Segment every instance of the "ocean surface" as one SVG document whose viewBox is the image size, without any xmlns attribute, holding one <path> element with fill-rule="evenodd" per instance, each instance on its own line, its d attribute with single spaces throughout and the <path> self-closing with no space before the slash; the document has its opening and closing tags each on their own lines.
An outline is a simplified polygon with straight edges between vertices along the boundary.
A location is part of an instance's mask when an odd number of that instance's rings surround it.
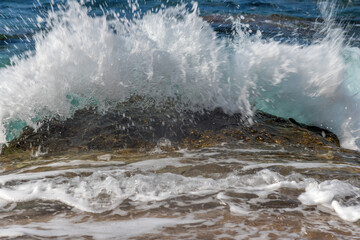
<svg viewBox="0 0 360 240">
<path fill-rule="evenodd" d="M 100 0 L 82 1 L 0 0 L 0 143 L 4 144 L 19 136 L 24 126 L 39 127 L 39 121 L 51 118 L 62 120 L 71 118 L 75 111 L 87 107 L 95 107 L 100 113 L 104 113 L 136 96 L 148 99 L 159 109 L 167 108 L 177 112 L 195 112 L 220 108 L 227 114 L 241 113 L 248 124 L 252 124 L 255 111 L 259 110 L 284 118 L 292 118 L 299 122 L 328 129 L 337 135 L 343 148 L 356 151 L 351 153 L 318 152 L 312 149 L 304 149 L 295 153 L 278 144 L 255 148 L 244 145 L 228 146 L 226 142 L 220 146 L 195 150 L 181 149 L 168 153 L 157 147 L 150 152 L 120 150 L 112 153 L 102 152 L 66 155 L 48 159 L 40 150 L 32 155 L 27 163 L 0 163 L 0 238 L 45 239 L 51 237 L 65 239 L 360 239 L 360 160 L 356 153 L 360 148 L 360 1 L 247 0 L 231 1 L 144 1 Z"/>
</svg>

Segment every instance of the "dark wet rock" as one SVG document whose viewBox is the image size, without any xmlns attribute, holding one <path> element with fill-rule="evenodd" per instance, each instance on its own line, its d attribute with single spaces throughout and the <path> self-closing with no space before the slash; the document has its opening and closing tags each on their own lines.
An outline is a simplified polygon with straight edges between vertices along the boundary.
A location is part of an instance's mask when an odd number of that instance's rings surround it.
<svg viewBox="0 0 360 240">
<path fill-rule="evenodd" d="M 260 203 L 260 206 L 264 208 L 297 208 L 300 203 L 300 201 L 296 200 L 292 200 L 288 199 L 290 200 L 274 200 L 262 203 Z"/>
<path fill-rule="evenodd" d="M 336 141 L 334 142 L 338 147 L 340 144 L 340 143 L 336 135 L 330 131 L 326 129 L 321 128 L 316 126 L 309 126 L 304 124 L 298 123 L 295 119 L 291 118 L 290 117 L 289 121 L 298 126 L 301 128 L 303 128 L 315 133 L 316 133 L 321 136 L 328 139 L 330 141 Z"/>
<path fill-rule="evenodd" d="M 259 196 L 255 194 L 251 193 L 245 193 L 231 192 L 227 192 L 226 195 L 233 198 L 238 199 L 244 199 L 248 200 L 256 198 L 260 197 Z"/>
<path fill-rule="evenodd" d="M 224 142 L 231 144 L 245 143 L 249 145 L 258 144 L 276 144 L 284 146 L 315 148 L 335 148 L 339 146 L 339 141 L 336 135 L 327 130 L 299 123 L 292 119 L 288 120 L 258 111 L 254 117 L 254 124 L 249 125 L 241 114 L 228 115 L 218 108 L 212 111 L 195 112 L 180 112 L 165 110 L 154 110 L 155 108 L 140 108 L 135 101 L 118 106 L 115 110 L 102 114 L 91 108 L 78 110 L 71 119 L 61 121 L 56 119 L 45 120 L 37 131 L 26 126 L 20 137 L 11 141 L 7 146 L 3 146 L 2 155 L 5 156 L 13 153 L 37 151 L 53 154 L 66 151 L 79 152 L 94 150 L 115 150 L 128 148 L 151 149 L 156 146 L 170 150 L 181 148 L 200 148 L 213 146 Z M 158 143 L 167 142 L 166 146 Z"/>
</svg>

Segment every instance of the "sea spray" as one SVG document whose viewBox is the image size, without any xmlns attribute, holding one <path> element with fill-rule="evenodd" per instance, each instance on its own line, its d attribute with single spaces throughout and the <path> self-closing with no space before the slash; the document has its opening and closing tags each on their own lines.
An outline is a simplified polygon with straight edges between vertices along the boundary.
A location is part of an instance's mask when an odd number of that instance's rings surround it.
<svg viewBox="0 0 360 240">
<path fill-rule="evenodd" d="M 63 11 L 51 13 L 49 17 L 49 32 L 40 33 L 36 37 L 35 51 L 27 53 L 26 57 L 14 60 L 15 66 L 2 69 L 1 75 L 7 80 L 2 82 L 2 101 L 1 118 L 4 124 L 13 119 L 20 119 L 29 123 L 40 114 L 58 115 L 62 117 L 71 117 L 74 96 L 83 99 L 78 108 L 84 107 L 90 99 L 98 104 L 99 109 L 103 110 L 106 102 L 119 102 L 124 101 L 134 94 L 154 99 L 160 104 L 169 99 L 177 99 L 178 109 L 186 107 L 192 110 L 222 106 L 227 99 L 221 92 L 220 84 L 222 77 L 219 71 L 219 65 L 224 63 L 219 54 L 221 47 L 212 28 L 197 15 L 196 4 L 191 12 L 187 11 L 184 6 L 160 10 L 156 13 L 150 13 L 141 18 L 136 18 L 129 20 L 125 18 L 107 22 L 105 16 L 95 18 L 88 16 L 88 10 L 75 2 L 70 2 Z M 8 89 L 16 89 L 15 92 Z"/>
<path fill-rule="evenodd" d="M 317 31 L 311 44 L 290 43 L 262 38 L 261 32 L 251 33 L 248 27 L 242 24 L 240 17 L 234 20 L 234 34 L 232 38 L 219 39 L 210 25 L 201 18 L 196 3 L 189 9 L 184 5 L 159 9 L 127 18 L 111 12 L 104 11 L 102 16 L 89 16 L 90 8 L 71 0 L 56 11 L 50 11 L 46 20 L 38 18 L 47 24 L 46 30 L 35 35 L 35 49 L 12 59 L 13 65 L 0 70 L 0 119 L 1 141 L 10 140 L 11 131 L 9 127 L 14 121 L 23 122 L 36 127 L 36 122 L 40 119 L 52 117 L 66 118 L 71 117 L 75 110 L 88 106 L 96 106 L 100 111 L 104 111 L 120 102 L 126 101 L 132 96 L 137 95 L 148 99 L 159 108 L 167 108 L 170 101 L 174 111 L 195 111 L 210 110 L 219 107 L 229 114 L 240 112 L 251 121 L 254 111 L 258 109 L 283 117 L 292 117 L 298 121 L 328 128 L 338 134 L 344 147 L 358 149 L 359 127 L 358 87 L 359 83 L 358 70 L 359 48 L 347 46 L 343 31 L 334 21 L 335 6 L 327 1 L 319 4 L 324 21 L 316 24 Z M 133 13 L 139 11 L 136 4 L 133 4 Z"/>
</svg>

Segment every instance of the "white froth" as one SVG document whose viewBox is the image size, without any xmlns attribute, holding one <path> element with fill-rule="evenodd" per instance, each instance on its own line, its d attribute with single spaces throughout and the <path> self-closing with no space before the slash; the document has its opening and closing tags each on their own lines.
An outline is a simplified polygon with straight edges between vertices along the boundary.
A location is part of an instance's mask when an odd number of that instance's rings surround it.
<svg viewBox="0 0 360 240">
<path fill-rule="evenodd" d="M 360 219 L 360 203 L 359 199 L 360 195 L 360 189 L 348 183 L 343 182 L 338 180 L 330 180 L 319 183 L 315 182 L 311 183 L 306 187 L 305 192 L 300 195 L 299 199 L 303 204 L 308 205 L 321 205 L 326 207 L 331 208 L 336 212 L 339 217 L 347 221 L 354 222 Z M 343 205 L 349 202 L 348 204 L 354 204 L 356 205 L 349 206 Z M 345 199 L 349 198 L 353 200 L 353 202 Z"/>
<path fill-rule="evenodd" d="M 268 168 L 274 166 L 288 167 L 292 167 L 296 169 L 307 169 L 311 168 L 315 169 L 322 169 L 331 168 L 329 169 L 337 168 L 341 169 L 342 168 L 350 168 L 348 167 L 355 168 L 359 168 L 360 170 L 360 167 L 356 166 L 357 165 L 339 164 L 335 164 L 320 162 L 285 162 L 277 163 L 279 162 L 269 163 L 261 163 L 247 162 L 248 165 L 243 167 L 242 169 L 244 170 L 248 170 L 260 168 Z M 275 162 L 278 159 L 274 159 Z"/>
<path fill-rule="evenodd" d="M 204 194 L 215 193 L 221 190 L 233 187 L 255 191 L 260 193 L 277 189 L 283 186 L 294 186 L 293 181 L 288 181 L 278 174 L 267 170 L 260 171 L 258 174 L 251 176 L 243 176 L 229 175 L 227 178 L 215 180 L 210 178 L 194 177 L 186 177 L 179 175 L 169 173 L 159 174 L 137 174 L 133 176 L 127 177 L 122 169 L 116 170 L 107 170 L 94 171 L 90 176 L 84 177 L 79 176 L 68 179 L 62 176 L 62 174 L 70 171 L 57 171 L 42 173 L 29 173 L 23 174 L 2 176 L 2 182 L 3 186 L 0 190 L 0 199 L 9 203 L 14 202 L 18 202 L 29 201 L 38 199 L 45 200 L 59 201 L 83 211 L 94 212 L 101 212 L 113 209 L 127 199 L 140 202 L 159 201 L 183 195 L 190 194 L 198 195 Z M 17 181 L 15 186 L 4 184 L 12 181 Z M 50 178 L 45 178 L 45 176 L 53 176 Z"/>
<path fill-rule="evenodd" d="M 338 215 L 338 216 L 347 221 L 354 222 L 358 221 L 360 218 L 360 204 L 355 206 L 342 206 L 338 201 L 334 200 L 333 202 L 332 200 L 331 206 L 336 212 Z"/>
<path fill-rule="evenodd" d="M 97 157 L 98 160 L 109 161 L 111 160 L 112 156 L 111 154 L 103 154 L 105 155 L 101 155 Z"/>
<path fill-rule="evenodd" d="M 170 173 L 152 173 L 152 171 L 159 170 L 168 166 L 181 167 L 188 164 L 181 163 L 181 158 L 163 158 L 165 159 L 150 160 L 129 164 L 115 162 L 114 166 L 108 166 L 108 161 L 100 162 L 95 169 L 92 163 L 97 161 L 81 161 L 77 160 L 46 164 L 42 166 L 57 167 L 69 163 L 77 169 L 71 169 L 41 172 L 13 173 L 0 176 L 0 207 L 4 212 L 14 203 L 38 200 L 47 201 L 57 201 L 84 212 L 101 213 L 111 210 L 122 210 L 121 204 L 125 200 L 133 202 L 137 209 L 146 210 L 166 206 L 168 200 L 183 196 L 195 196 L 216 195 L 216 199 L 222 204 L 228 206 L 231 213 L 235 215 L 246 216 L 252 212 L 249 204 L 258 204 L 268 201 L 268 195 L 285 188 L 290 189 L 305 190 L 298 198 L 302 204 L 319 206 L 347 221 L 355 222 L 359 220 L 360 203 L 358 199 L 360 195 L 360 189 L 350 184 L 337 180 L 331 180 L 319 182 L 311 178 L 307 178 L 298 173 L 292 173 L 286 177 L 268 169 L 264 169 L 251 174 L 242 175 L 237 173 L 231 173 L 223 178 L 188 177 Z M 285 163 L 285 166 L 303 169 L 343 167 L 350 167 L 350 165 L 343 164 L 317 163 Z M 259 197 L 252 199 L 247 202 L 241 201 L 235 201 L 225 193 L 228 191 L 239 193 L 247 193 L 254 194 Z M 275 166 L 279 163 L 256 163 L 252 161 L 241 161 L 244 170 L 248 170 Z M 205 164 L 218 161 L 222 163 L 228 160 L 209 158 L 198 163 Z M 185 154 L 187 159 L 202 157 L 201 153 L 196 151 L 192 153 Z M 239 164 L 235 160 L 229 159 L 228 164 Z M 200 199 L 198 204 L 210 201 L 209 199 Z M 86 168 L 77 168 L 84 164 L 90 167 Z M 178 202 L 179 207 L 186 203 Z M 196 200 L 190 204 L 197 204 Z"/>
<path fill-rule="evenodd" d="M 163 159 L 158 159 L 142 161 L 137 162 L 130 164 L 128 164 L 126 168 L 129 169 L 139 169 L 144 171 L 145 170 L 150 170 L 155 171 L 166 167 L 167 166 L 180 167 L 189 165 L 190 164 L 181 163 L 181 159 L 183 158 L 161 158 Z"/>
<path fill-rule="evenodd" d="M 94 239 L 115 239 L 119 238 L 124 239 L 143 235 L 144 234 L 160 232 L 162 227 L 166 227 L 199 222 L 193 219 L 171 218 L 144 218 L 122 221 L 90 222 L 81 223 L 74 222 L 70 219 L 62 218 L 55 218 L 47 222 L 39 222 L 41 223 L 34 222 L 24 225 L 13 225 L 0 229 L 0 237 L 20 237 L 25 236 L 69 238 L 77 238 L 85 236 L 90 236 Z"/>
<path fill-rule="evenodd" d="M 0 190 L 0 199 L 9 203 L 35 200 L 37 199 L 44 200 L 59 201 L 83 211 L 94 212 L 101 212 L 113 209 L 118 206 L 126 199 L 139 202 L 159 201 L 188 194 L 195 195 L 212 194 L 225 189 L 234 188 L 240 191 L 245 191 L 256 192 L 257 195 L 265 196 L 269 193 L 283 187 L 297 188 L 301 188 L 307 181 L 296 182 L 297 176 L 284 177 L 277 173 L 265 169 L 254 175 L 249 175 L 239 176 L 230 174 L 228 177 L 221 179 L 215 179 L 199 177 L 185 177 L 180 175 L 168 173 L 158 174 L 138 174 L 128 177 L 123 170 L 107 170 L 103 169 L 94 172 L 88 176 L 84 177 L 77 176 L 69 179 L 62 176 L 68 170 L 43 173 L 27 173 L 25 174 L 2 176 L 2 182 L 3 186 Z M 49 178 L 45 178 L 45 176 L 53 176 Z M 15 185 L 11 184 L 15 181 Z"/>
</svg>

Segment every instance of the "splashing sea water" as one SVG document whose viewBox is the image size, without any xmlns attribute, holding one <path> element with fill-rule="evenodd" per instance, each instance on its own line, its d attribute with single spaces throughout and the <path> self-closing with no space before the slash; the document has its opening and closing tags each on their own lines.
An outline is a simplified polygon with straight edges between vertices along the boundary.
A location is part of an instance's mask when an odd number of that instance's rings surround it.
<svg viewBox="0 0 360 240">
<path fill-rule="evenodd" d="M 96 103 L 101 111 L 119 102 L 126 101 L 131 95 L 139 95 L 154 100 L 160 107 L 169 100 L 175 100 L 176 111 L 222 108 L 228 113 L 240 112 L 251 118 L 256 108 L 283 117 L 292 117 L 298 121 L 328 128 L 340 136 L 342 147 L 358 149 L 360 136 L 359 115 L 359 65 L 360 49 L 346 45 L 343 31 L 334 21 L 334 6 L 327 2 L 320 5 L 324 19 L 317 30 L 319 37 L 310 44 L 290 43 L 261 38 L 261 33 L 251 34 L 248 28 L 237 19 L 233 23 L 235 32 L 232 40 L 218 38 L 210 25 L 199 16 L 196 2 L 190 11 L 183 5 L 151 11 L 142 15 L 136 14 L 130 19 L 111 13 L 95 17 L 89 16 L 89 9 L 74 1 L 70 1 L 58 10 L 49 12 L 48 19 L 38 18 L 39 23 L 46 21 L 46 30 L 35 35 L 35 49 L 12 59 L 13 65 L 0 69 L 1 80 L 0 84 L 1 98 L 0 102 L 1 142 L 5 142 L 13 121 L 19 121 L 33 126 L 39 118 L 50 116 L 70 117 L 74 109 Z M 133 11 L 137 11 L 135 3 Z"/>
</svg>

